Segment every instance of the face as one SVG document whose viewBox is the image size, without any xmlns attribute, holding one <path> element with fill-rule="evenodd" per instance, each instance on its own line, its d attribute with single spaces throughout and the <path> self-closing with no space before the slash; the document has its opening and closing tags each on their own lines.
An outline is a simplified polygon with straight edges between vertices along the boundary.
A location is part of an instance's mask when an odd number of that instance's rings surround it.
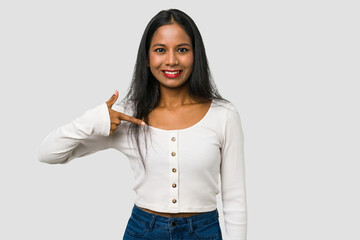
<svg viewBox="0 0 360 240">
<path fill-rule="evenodd" d="M 176 23 L 161 26 L 157 29 L 154 34 L 150 44 L 149 53 L 148 66 L 154 76 L 159 82 L 162 87 L 175 88 L 182 86 L 188 80 L 193 68 L 193 49 L 191 39 L 180 25 Z"/>
</svg>

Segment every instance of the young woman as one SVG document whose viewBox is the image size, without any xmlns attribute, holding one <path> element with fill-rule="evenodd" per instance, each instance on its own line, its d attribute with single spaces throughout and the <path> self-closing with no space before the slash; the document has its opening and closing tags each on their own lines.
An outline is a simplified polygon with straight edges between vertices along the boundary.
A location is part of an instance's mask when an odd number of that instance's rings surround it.
<svg viewBox="0 0 360 240">
<path fill-rule="evenodd" d="M 118 91 L 105 103 L 89 110 L 69 124 L 60 127 L 49 134 L 42 143 L 39 153 L 39 161 L 49 163 L 66 163 L 73 159 L 91 154 L 104 149 L 115 148 L 127 156 L 135 176 L 135 184 L 133 188 L 137 196 L 124 235 L 125 239 L 222 239 L 223 235 L 219 224 L 216 195 L 221 192 L 224 220 L 227 239 L 234 240 L 246 240 L 247 216 L 243 144 L 244 139 L 239 115 L 234 105 L 220 96 L 211 78 L 202 38 L 196 25 L 188 15 L 177 9 L 162 10 L 150 20 L 145 30 L 140 43 L 133 78 L 127 95 L 118 103 Z M 221 183 L 219 187 L 219 175 Z"/>
</svg>

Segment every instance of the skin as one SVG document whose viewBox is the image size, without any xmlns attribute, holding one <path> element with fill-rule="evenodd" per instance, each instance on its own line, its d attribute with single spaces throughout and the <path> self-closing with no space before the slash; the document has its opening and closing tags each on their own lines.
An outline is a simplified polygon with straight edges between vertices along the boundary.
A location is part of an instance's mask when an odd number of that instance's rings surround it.
<svg viewBox="0 0 360 240">
<path fill-rule="evenodd" d="M 180 25 L 176 23 L 167 25 L 163 25 L 156 30 L 150 44 L 148 64 L 153 75 L 160 82 L 160 90 L 161 96 L 158 105 L 160 107 L 165 107 L 170 109 L 174 109 L 184 104 L 195 103 L 190 97 L 187 90 L 187 81 L 192 71 L 194 59 L 192 44 L 191 39 Z M 180 76 L 172 79 L 165 76 L 161 70 L 183 70 Z"/>
<path fill-rule="evenodd" d="M 205 104 L 199 103 L 190 97 L 188 90 L 188 80 L 193 68 L 194 58 L 193 48 L 191 39 L 183 28 L 178 23 L 174 22 L 172 24 L 164 25 L 158 28 L 155 32 L 151 40 L 147 62 L 151 72 L 158 81 L 160 86 L 160 99 L 156 106 L 149 115 L 149 125 L 166 130 L 175 129 L 183 129 L 195 124 L 205 115 L 209 107 L 210 101 Z M 182 70 L 181 76 L 175 78 L 169 78 L 164 75 L 162 70 Z"/>
</svg>

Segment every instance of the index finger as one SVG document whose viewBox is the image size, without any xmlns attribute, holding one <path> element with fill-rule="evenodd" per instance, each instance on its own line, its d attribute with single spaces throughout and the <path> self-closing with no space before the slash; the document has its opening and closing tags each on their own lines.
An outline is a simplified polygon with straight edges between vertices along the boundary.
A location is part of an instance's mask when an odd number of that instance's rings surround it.
<svg viewBox="0 0 360 240">
<path fill-rule="evenodd" d="M 119 112 L 118 112 L 120 116 L 120 120 L 124 120 L 129 122 L 137 124 L 141 126 L 145 126 L 145 122 L 144 122 L 141 120 L 131 116 L 129 116 L 123 113 Z"/>
</svg>

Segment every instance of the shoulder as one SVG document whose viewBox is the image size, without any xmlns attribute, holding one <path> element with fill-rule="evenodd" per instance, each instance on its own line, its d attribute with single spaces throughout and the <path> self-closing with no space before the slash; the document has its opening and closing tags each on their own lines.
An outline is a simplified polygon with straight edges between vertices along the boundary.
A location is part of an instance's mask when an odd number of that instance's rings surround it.
<svg viewBox="0 0 360 240">
<path fill-rule="evenodd" d="M 224 135 L 227 130 L 231 128 L 235 125 L 240 125 L 240 117 L 237 108 L 233 102 L 228 100 L 214 99 L 213 100 L 211 107 L 212 108 L 210 113 L 208 117 L 210 120 L 208 122 L 212 128 L 216 130 L 219 134 L 220 135 Z"/>
<path fill-rule="evenodd" d="M 220 100 L 215 100 L 214 104 L 213 105 L 214 112 L 213 117 L 217 119 L 219 128 L 224 134 L 227 131 L 231 131 L 231 129 L 235 130 L 236 128 L 241 127 L 241 121 L 239 112 L 235 104 L 232 102 L 228 100 L 224 101 Z"/>
<path fill-rule="evenodd" d="M 221 114 L 217 116 L 224 116 L 224 119 L 226 119 L 229 114 L 238 114 L 238 111 L 234 103 L 229 100 L 213 99 L 212 106 L 213 109 L 216 114 Z"/>
<path fill-rule="evenodd" d="M 221 148 L 225 147 L 225 144 L 231 142 L 241 142 L 243 139 L 242 122 L 238 110 L 236 106 L 233 102 L 229 101 L 223 102 L 223 101 L 219 104 L 215 104 L 219 107 L 215 107 L 215 114 L 213 115 L 217 121 L 216 131 L 218 131 Z"/>
</svg>

